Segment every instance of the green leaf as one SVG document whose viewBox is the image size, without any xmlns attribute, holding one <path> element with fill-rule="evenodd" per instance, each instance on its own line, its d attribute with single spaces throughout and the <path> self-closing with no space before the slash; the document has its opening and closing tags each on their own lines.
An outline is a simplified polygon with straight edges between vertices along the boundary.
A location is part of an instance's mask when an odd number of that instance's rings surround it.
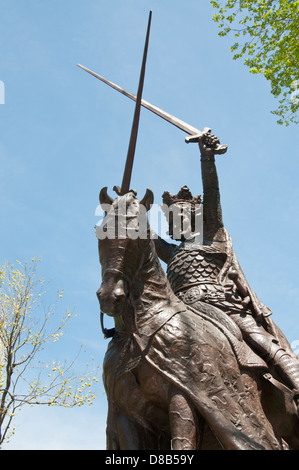
<svg viewBox="0 0 299 470">
<path fill-rule="evenodd" d="M 242 44 L 236 42 L 231 45 L 231 52 L 236 53 L 232 56 L 234 60 L 244 57 L 244 63 L 249 69 L 250 73 L 257 74 L 261 73 L 270 82 L 272 95 L 281 99 L 280 107 L 271 113 L 280 117 L 278 124 L 298 123 L 299 102 L 295 99 L 299 93 L 294 97 L 294 91 L 291 87 L 291 83 L 299 77 L 299 0 L 257 0 L 253 2 L 248 0 L 225 0 L 221 6 L 219 1 L 211 1 L 211 5 L 218 11 L 212 18 L 218 24 L 220 31 L 218 36 L 223 37 L 232 33 L 235 39 L 243 36 L 247 40 Z"/>
</svg>

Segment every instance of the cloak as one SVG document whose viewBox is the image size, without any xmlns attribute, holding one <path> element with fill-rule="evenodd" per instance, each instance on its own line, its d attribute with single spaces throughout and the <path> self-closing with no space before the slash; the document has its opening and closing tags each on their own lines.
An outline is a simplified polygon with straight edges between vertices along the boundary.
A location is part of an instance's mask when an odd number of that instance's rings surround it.
<svg viewBox="0 0 299 470">
<path fill-rule="evenodd" d="M 204 314 L 200 315 L 188 309 L 180 300 L 176 305 L 160 305 L 154 316 L 147 315 L 148 321 L 137 323 L 137 331 L 129 334 L 118 334 L 110 341 L 104 362 L 104 381 L 107 392 L 113 390 L 114 382 L 124 374 L 128 374 L 143 361 L 183 393 L 192 403 L 194 407 L 204 419 L 223 448 L 227 450 L 282 450 L 282 443 L 276 436 L 262 409 L 256 384 L 250 373 L 243 368 L 238 361 L 232 344 L 224 330 L 224 325 L 221 329 Z M 256 355 L 256 370 L 264 370 L 264 365 Z M 245 342 L 234 339 L 241 344 L 246 347 Z M 112 393 L 109 398 L 113 400 Z"/>
</svg>

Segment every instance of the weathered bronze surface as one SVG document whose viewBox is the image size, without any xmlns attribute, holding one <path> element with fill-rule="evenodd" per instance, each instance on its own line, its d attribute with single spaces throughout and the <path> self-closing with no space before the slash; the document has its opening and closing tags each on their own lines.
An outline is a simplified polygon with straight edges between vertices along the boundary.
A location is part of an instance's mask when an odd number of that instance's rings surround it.
<svg viewBox="0 0 299 470">
<path fill-rule="evenodd" d="M 135 101 L 136 105 L 128 156 L 122 187 L 115 187 L 119 197 L 112 199 L 104 187 L 100 193 L 100 201 L 106 214 L 101 227 L 102 233 L 107 232 L 109 223 L 117 227 L 113 237 L 107 236 L 99 237 L 99 253 L 102 270 L 102 284 L 97 293 L 101 308 L 102 328 L 106 336 L 112 337 L 104 360 L 103 377 L 108 400 L 107 437 L 107 449 L 112 450 L 233 450 L 299 450 L 298 398 L 299 394 L 299 359 L 293 352 L 285 336 L 270 317 L 272 312 L 258 298 L 249 285 L 239 265 L 230 237 L 223 224 L 219 185 L 214 156 L 225 153 L 227 149 L 208 128 L 201 132 L 141 99 L 150 23 L 150 15 L 143 63 L 137 97 L 106 80 L 98 76 L 103 81 Z M 148 211 L 153 201 L 153 194 L 149 189 L 141 201 L 129 187 L 138 127 L 140 106 L 146 104 L 149 109 L 191 135 L 186 142 L 199 142 L 203 188 L 203 203 L 200 196 L 193 197 L 186 185 L 175 196 L 165 191 L 163 197 L 164 209 L 171 205 L 182 216 L 178 224 L 171 211 L 164 210 L 169 223 L 169 234 L 181 244 L 167 242 L 154 235 L 147 222 L 144 237 L 136 236 L 140 229 L 140 216 L 143 207 Z M 200 204 L 203 208 L 203 234 L 200 240 L 195 230 L 196 207 Z M 106 331 L 103 324 L 103 313 L 114 318 L 115 328 Z M 167 276 L 162 268 L 159 258 L 167 264 Z M 185 224 L 186 207 L 191 215 Z"/>
<path fill-rule="evenodd" d="M 138 217 L 141 204 L 149 208 L 153 200 L 153 194 L 148 190 L 144 199 L 140 202 L 133 191 L 112 200 L 103 189 L 100 194 L 100 199 L 107 212 L 106 224 L 109 219 L 110 205 L 112 217 L 119 219 L 118 224 L 127 228 L 127 238 L 99 239 L 99 251 L 103 279 L 98 295 L 102 311 L 115 318 L 115 331 L 104 360 L 104 380 L 109 406 L 107 425 L 107 449 L 113 450 L 164 449 L 182 450 L 209 449 L 273 450 L 298 449 L 298 420 L 295 405 L 288 388 L 284 386 L 275 370 L 260 353 L 261 347 L 254 348 L 244 338 L 242 328 L 234 319 L 238 315 L 258 328 L 258 334 L 271 336 L 275 348 L 284 351 L 290 365 L 298 364 L 283 335 L 275 325 L 260 312 L 259 322 L 252 303 L 246 301 L 241 312 L 228 308 L 219 307 L 216 299 L 208 303 L 202 298 L 188 304 L 184 303 L 188 290 L 184 290 L 183 297 L 175 294 L 160 264 L 149 226 L 146 239 L 132 237 L 131 232 L 138 230 Z M 190 252 L 198 266 L 197 279 L 201 286 L 212 284 L 213 273 L 203 275 L 202 258 L 210 259 L 219 279 L 224 250 L 213 251 L 212 244 L 201 247 L 201 259 L 197 259 L 199 251 Z M 278 388 L 264 378 L 266 372 L 281 384 Z M 124 202 L 127 208 L 127 215 L 123 216 L 118 209 Z M 221 226 L 221 234 L 219 244 L 227 234 Z M 214 218 L 219 221 L 219 211 Z M 262 312 L 269 313 L 267 308 Z"/>
</svg>

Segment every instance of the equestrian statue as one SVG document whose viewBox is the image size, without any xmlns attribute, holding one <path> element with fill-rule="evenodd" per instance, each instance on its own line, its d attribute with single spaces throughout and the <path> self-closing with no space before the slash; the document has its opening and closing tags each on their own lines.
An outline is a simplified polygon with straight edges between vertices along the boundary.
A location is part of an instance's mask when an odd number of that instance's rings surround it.
<svg viewBox="0 0 299 470">
<path fill-rule="evenodd" d="M 221 144 L 209 127 L 200 131 L 142 99 L 142 93 L 151 19 L 150 13 L 137 96 L 82 66 L 78 66 L 136 102 L 130 140 L 122 185 L 113 187 L 118 197 L 110 197 L 105 186 L 100 192 L 100 202 L 105 213 L 102 223 L 97 228 L 98 246 L 102 275 L 102 282 L 97 294 L 101 310 L 101 323 L 104 336 L 110 338 L 103 366 L 103 378 L 108 401 L 107 434 L 107 450 L 299 450 L 299 358 L 292 350 L 285 336 L 271 318 L 271 310 L 261 302 L 249 285 L 238 262 L 230 236 L 224 226 L 215 156 L 226 153 L 228 147 Z M 150 227 L 147 216 L 154 199 L 152 191 L 147 189 L 143 198 L 138 199 L 135 191 L 129 188 L 136 144 L 141 105 L 187 133 L 186 142 L 198 142 L 200 151 L 203 196 L 193 196 L 187 186 L 183 186 L 175 196 L 165 191 L 162 197 L 164 209 L 173 243 L 163 240 Z M 114 318 L 114 327 L 108 330 L 104 326 L 104 314 Z M 203 220 L 200 234 L 198 230 L 197 217 L 201 209 Z M 167 264 L 166 274 L 160 260 Z"/>
</svg>

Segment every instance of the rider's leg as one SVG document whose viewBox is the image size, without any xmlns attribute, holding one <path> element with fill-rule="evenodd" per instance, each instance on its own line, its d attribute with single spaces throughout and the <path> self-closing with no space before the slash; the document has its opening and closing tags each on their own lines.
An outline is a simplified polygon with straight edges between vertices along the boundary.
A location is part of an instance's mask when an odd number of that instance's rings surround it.
<svg viewBox="0 0 299 470">
<path fill-rule="evenodd" d="M 262 325 L 258 325 L 254 317 L 250 315 L 242 316 L 233 314 L 235 315 L 230 315 L 240 328 L 246 342 L 251 345 L 270 366 L 273 366 L 284 382 L 291 388 L 299 392 L 299 359 L 291 350 L 287 350 L 281 346 L 276 338 L 266 331 Z"/>
</svg>

